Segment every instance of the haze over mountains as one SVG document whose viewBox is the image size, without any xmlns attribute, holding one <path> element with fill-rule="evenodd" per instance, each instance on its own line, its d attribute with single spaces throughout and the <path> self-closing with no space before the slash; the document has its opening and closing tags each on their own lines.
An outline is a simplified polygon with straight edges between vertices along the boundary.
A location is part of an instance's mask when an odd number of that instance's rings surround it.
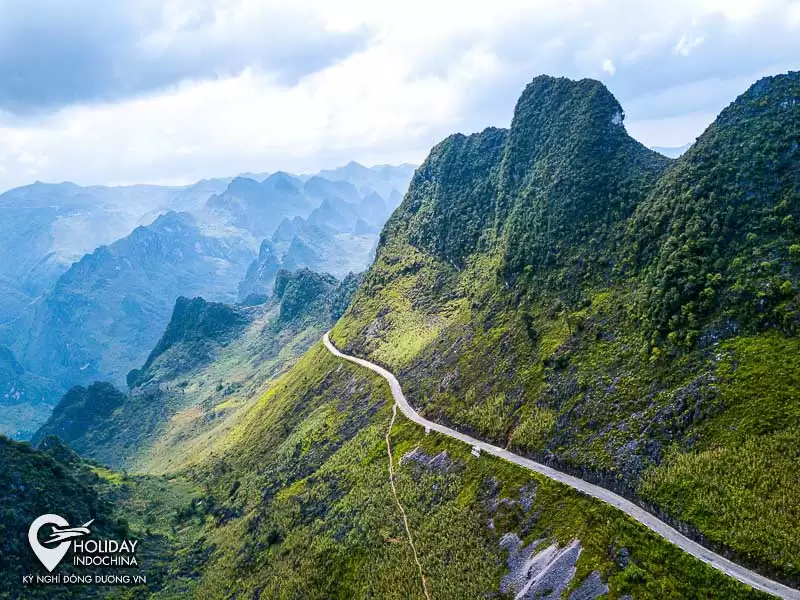
<svg viewBox="0 0 800 600">
<path fill-rule="evenodd" d="M 92 458 L 112 467 L 152 471 L 167 471 L 203 452 L 210 438 L 224 438 L 237 414 L 263 392 L 268 381 L 309 348 L 342 315 L 359 281 L 352 275 L 341 282 L 330 276 L 302 269 L 292 273 L 282 270 L 277 273 L 274 293 L 268 302 L 252 306 L 211 303 L 201 298 L 177 300 L 168 325 L 145 362 L 127 376 L 128 395 L 105 381 L 72 388 L 58 404 L 55 411 L 31 440 L 36 444 L 50 435 L 57 436 L 85 457 Z"/>
<path fill-rule="evenodd" d="M 139 366 L 165 327 L 176 296 L 202 296 L 211 301 L 236 302 L 240 287 L 264 294 L 270 291 L 277 268 L 266 278 L 263 268 L 258 284 L 247 283 L 248 269 L 258 269 L 259 247 L 277 235 L 273 256 L 277 267 L 300 268 L 306 266 L 340 276 L 365 269 L 382 223 L 404 193 L 413 170 L 410 165 L 367 168 L 352 162 L 343 168 L 326 172 L 327 176 L 295 176 L 280 172 L 264 176 L 261 181 L 245 177 L 207 180 L 185 187 L 139 186 L 116 188 L 38 183 L 0 195 L 4 218 L 0 226 L 0 390 L 0 432 L 30 434 L 68 386 L 104 378 L 122 384 L 129 369 Z"/>
</svg>

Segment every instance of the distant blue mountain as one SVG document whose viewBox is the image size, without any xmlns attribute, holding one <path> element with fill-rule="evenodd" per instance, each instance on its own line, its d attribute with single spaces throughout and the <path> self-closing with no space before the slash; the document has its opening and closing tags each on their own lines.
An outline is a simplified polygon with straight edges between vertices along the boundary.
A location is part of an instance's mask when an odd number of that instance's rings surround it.
<svg viewBox="0 0 800 600">
<path fill-rule="evenodd" d="M 211 301 L 233 302 L 251 292 L 270 294 L 278 269 L 308 267 L 341 276 L 366 268 L 380 228 L 407 188 L 413 167 L 366 167 L 352 163 L 325 176 L 277 173 L 204 180 L 188 186 L 135 185 L 122 187 L 80 186 L 73 183 L 36 183 L 0 194 L 0 432 L 21 436 L 40 425 L 64 389 L 100 378 L 122 383 L 128 369 L 139 364 L 161 334 L 177 296 L 202 296 Z"/>
</svg>

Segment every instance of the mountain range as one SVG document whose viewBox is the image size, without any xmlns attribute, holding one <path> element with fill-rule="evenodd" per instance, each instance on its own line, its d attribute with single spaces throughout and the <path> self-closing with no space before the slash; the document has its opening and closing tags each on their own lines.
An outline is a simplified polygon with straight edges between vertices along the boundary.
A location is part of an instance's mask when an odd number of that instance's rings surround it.
<svg viewBox="0 0 800 600">
<path fill-rule="evenodd" d="M 799 73 L 761 79 L 726 108 L 680 159 L 671 161 L 641 146 L 625 132 L 620 105 L 601 83 L 541 77 L 529 84 L 518 102 L 510 129 L 449 138 L 436 147 L 415 174 L 407 197 L 385 226 L 374 264 L 332 337 L 340 348 L 386 365 L 397 374 L 419 410 L 430 418 L 626 493 L 707 542 L 786 580 L 798 581 L 796 504 L 788 498 L 800 496 L 788 447 L 800 447 L 797 363 L 800 287 L 797 220 L 800 216 Z"/>
<path fill-rule="evenodd" d="M 211 301 L 236 302 L 240 288 L 269 292 L 278 270 L 259 268 L 259 250 L 283 226 L 274 248 L 276 265 L 294 270 L 306 266 L 342 277 L 367 267 L 379 230 L 390 211 L 389 204 L 405 192 L 413 166 L 365 168 L 352 162 L 345 170 L 356 173 L 359 189 L 332 170 L 330 179 L 319 176 L 295 176 L 280 172 L 265 176 L 261 182 L 246 177 L 203 181 L 187 187 L 132 186 L 124 188 L 82 187 L 72 184 L 36 184 L 0 195 L 4 215 L 0 277 L 0 431 L 26 438 L 42 423 L 61 394 L 73 385 L 105 378 L 121 386 L 128 371 L 142 363 L 166 325 L 177 296 L 202 296 Z M 384 201 L 370 183 L 384 191 L 391 189 Z M 260 280 L 253 285 L 251 271 L 260 271 Z M 357 222 L 369 223 L 356 232 Z"/>
<path fill-rule="evenodd" d="M 325 250 L 372 222 L 368 208 L 351 213 L 353 206 L 381 208 L 373 192 L 392 210 L 393 202 L 366 184 L 337 185 L 307 213 L 263 221 L 241 217 L 264 236 L 233 298 L 179 299 L 153 348 L 127 376 L 128 392 L 103 381 L 71 388 L 34 438 L 37 448 L 0 439 L 4 499 L 14 523 L 25 524 L 24 511 L 41 509 L 30 489 L 55 497 L 32 463 L 60 475 L 66 512 L 99 515 L 108 530 L 121 510 L 131 514 L 129 528 L 153 548 L 154 583 L 146 590 L 107 591 L 109 595 L 140 592 L 156 598 L 376 598 L 763 599 L 767 596 L 697 560 L 616 509 L 543 476 L 424 428 L 396 413 L 386 380 L 329 352 L 318 339 L 329 326 L 335 347 L 392 371 L 415 410 L 425 418 L 620 493 L 711 549 L 788 586 L 800 587 L 800 482 L 797 478 L 800 434 L 800 72 L 761 79 L 733 101 L 683 155 L 674 160 L 643 146 L 626 132 L 623 107 L 601 82 L 537 76 L 519 97 L 510 127 L 450 136 L 435 146 L 413 175 L 408 191 L 383 225 L 367 273 L 344 278 L 287 265 L 326 261 Z M 229 201 L 224 193 L 214 198 L 205 223 L 252 209 L 250 200 Z M 27 557 L 19 543 L 4 542 L 10 590 Z M 7 372 L 19 375 L 24 366 L 2 353 Z M 290 185 L 307 199 L 308 177 Z"/>
<path fill-rule="evenodd" d="M 353 275 L 340 282 L 332 277 L 302 270 L 292 273 L 281 269 L 277 274 L 274 293 L 269 301 L 255 306 L 230 305 L 208 302 L 201 298 L 178 298 L 165 331 L 141 367 L 130 372 L 127 377 L 128 394 L 121 392 L 110 383 L 98 382 L 72 388 L 57 405 L 53 413 L 31 440 L 35 444 L 49 436 L 56 436 L 82 455 L 112 467 L 151 472 L 173 470 L 190 456 L 195 459 L 211 438 L 225 437 L 240 410 L 247 408 L 266 388 L 268 382 L 304 353 L 343 312 L 355 290 L 357 280 Z"/>
</svg>

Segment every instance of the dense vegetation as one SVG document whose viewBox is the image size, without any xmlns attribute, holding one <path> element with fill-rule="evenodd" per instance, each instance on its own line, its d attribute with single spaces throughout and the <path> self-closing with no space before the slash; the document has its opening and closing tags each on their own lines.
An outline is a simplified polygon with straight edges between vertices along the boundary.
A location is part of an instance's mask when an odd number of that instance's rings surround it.
<svg viewBox="0 0 800 600">
<path fill-rule="evenodd" d="M 143 366 L 128 375 L 129 393 L 123 394 L 107 383 L 95 383 L 87 388 L 77 387 L 65 395 L 50 417 L 33 438 L 34 444 L 48 435 L 58 435 L 83 455 L 115 468 L 142 469 L 152 473 L 174 470 L 181 464 L 198 459 L 212 448 L 211 441 L 224 438 L 235 422 L 268 386 L 271 379 L 285 369 L 329 328 L 349 302 L 359 279 L 353 274 L 341 282 L 328 275 L 302 270 L 295 273 L 279 271 L 274 296 L 264 304 L 252 306 L 234 306 L 207 302 L 201 298 L 179 298 L 165 332 Z"/>
<path fill-rule="evenodd" d="M 389 391 L 382 379 L 332 357 L 318 344 L 262 398 L 211 459 L 194 469 L 194 476 L 209 485 L 215 501 L 215 526 L 209 530 L 207 540 L 214 550 L 194 593 L 203 598 L 254 596 L 276 598 L 423 598 L 422 587 L 388 483 L 386 433 L 391 412 Z M 518 535 L 525 544 L 544 539 L 565 546 L 577 538 L 582 548 L 574 574 L 568 574 L 566 591 L 574 590 L 593 573 L 609 583 L 609 599 L 631 594 L 636 598 L 755 598 L 759 595 L 700 564 L 614 510 L 542 478 L 498 460 L 471 457 L 468 447 L 436 435 L 427 436 L 420 427 L 399 418 L 391 434 L 399 497 L 405 509 L 433 598 L 511 597 L 511 589 L 501 594 L 500 583 L 508 568 L 509 554 L 502 541 L 507 533 Z"/>
<path fill-rule="evenodd" d="M 26 443 L 18 443 L 0 436 L 0 550 L 4 565 L 0 572 L 0 598 L 12 600 L 23 598 L 135 598 L 160 590 L 180 591 L 183 587 L 179 580 L 203 559 L 193 548 L 201 531 L 202 516 L 191 509 L 200 497 L 192 484 L 179 478 L 127 477 L 85 462 L 55 438 L 45 438 L 37 451 Z M 94 519 L 90 531 L 99 538 L 139 540 L 140 573 L 147 575 L 148 587 L 99 587 L 91 585 L 43 585 L 22 587 L 22 575 L 46 573 L 30 549 L 27 538 L 28 527 L 37 516 L 55 512 L 75 525 Z M 60 573 L 85 573 L 84 568 L 73 567 L 66 559 L 58 568 Z M 106 569 L 101 572 L 119 574 L 122 569 Z"/>
<path fill-rule="evenodd" d="M 468 138 L 453 136 L 435 148 L 415 176 L 406 199 L 387 224 L 372 268 L 332 337 L 340 346 L 395 369 L 414 404 L 429 416 L 648 501 L 682 527 L 749 564 L 789 581 L 800 582 L 797 460 L 800 386 L 796 376 L 800 238 L 794 224 L 800 216 L 800 73 L 763 79 L 728 107 L 682 158 L 671 162 L 644 149 L 624 132 L 622 109 L 598 82 L 537 78 L 522 95 L 509 131 L 489 130 Z"/>
<path fill-rule="evenodd" d="M 587 279 L 604 280 L 618 250 L 615 237 L 616 230 L 648 192 L 670 161 L 646 148 L 627 134 L 624 128 L 622 107 L 601 83 L 591 80 L 573 81 L 542 76 L 535 79 L 526 88 L 517 104 L 500 165 L 496 221 L 504 247 L 503 276 L 508 283 L 522 277 L 520 284 L 528 292 L 547 290 L 576 296 L 575 292 Z"/>
<path fill-rule="evenodd" d="M 82 453 L 86 451 L 85 444 L 81 441 L 83 437 L 103 434 L 96 430 L 97 425 L 112 417 L 114 411 L 121 407 L 127 399 L 125 394 L 108 382 L 97 382 L 86 387 L 76 386 L 67 392 L 56 406 L 48 420 L 33 436 L 32 443 L 37 444 L 48 436 L 55 436 Z"/>
<path fill-rule="evenodd" d="M 653 349 L 660 346 L 692 348 L 701 336 L 727 335 L 718 330 L 775 328 L 794 335 L 800 323 L 798 296 L 800 289 L 800 262 L 790 249 L 798 240 L 800 213 L 800 147 L 797 140 L 800 129 L 800 75 L 791 75 L 762 79 L 728 107 L 672 169 L 630 222 L 628 238 L 644 282 L 638 302 Z"/>
<path fill-rule="evenodd" d="M 731 105 L 683 157 L 672 162 L 645 149 L 625 133 L 621 106 L 600 83 L 539 77 L 523 92 L 510 129 L 449 137 L 435 148 L 415 175 L 408 194 L 383 231 L 373 267 L 363 278 L 336 279 L 306 270 L 276 272 L 275 287 L 235 308 L 182 299 L 164 336 L 142 369 L 129 376 L 134 389 L 122 399 L 106 386 L 74 390 L 46 431 L 63 431 L 80 450 L 109 464 L 189 477 L 127 477 L 96 467 L 87 492 L 115 499 L 177 556 L 155 597 L 423 598 L 419 575 L 388 481 L 386 437 L 392 406 L 385 382 L 312 344 L 338 316 L 332 337 L 338 346 L 392 367 L 412 401 L 426 416 L 615 488 L 644 503 L 694 536 L 779 579 L 800 583 L 800 392 L 800 339 L 797 335 L 800 239 L 795 228 L 800 195 L 800 74 L 763 79 Z M 390 435 L 397 487 L 427 582 L 435 598 L 513 597 L 517 590 L 507 579 L 522 551 L 535 542 L 582 549 L 553 594 L 564 597 L 593 580 L 612 598 L 756 598 L 761 596 L 675 549 L 615 510 L 502 461 L 469 455 L 469 449 L 398 418 Z M 102 419 L 80 424 L 71 414 L 95 401 Z M 306 354 L 277 380 L 272 379 L 307 348 Z M 93 433 L 72 435 L 78 425 Z"/>
</svg>

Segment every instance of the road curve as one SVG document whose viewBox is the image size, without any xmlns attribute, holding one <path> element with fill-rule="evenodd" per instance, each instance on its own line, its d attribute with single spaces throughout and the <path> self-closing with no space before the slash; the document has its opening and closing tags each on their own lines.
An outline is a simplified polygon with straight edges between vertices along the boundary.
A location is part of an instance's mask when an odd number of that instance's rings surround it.
<svg viewBox="0 0 800 600">
<path fill-rule="evenodd" d="M 611 491 L 531 460 L 426 419 L 419 415 L 409 404 L 396 377 L 392 373 L 380 366 L 365 360 L 342 353 L 331 343 L 328 331 L 323 337 L 324 345 L 333 355 L 371 370 L 388 381 L 394 401 L 407 418 L 425 427 L 478 448 L 483 452 L 496 456 L 545 476 L 613 506 L 625 513 L 655 533 L 701 561 L 745 584 L 757 590 L 788 600 L 800 600 L 800 591 L 772 580 L 726 559 L 685 536 L 639 506 Z"/>
</svg>

